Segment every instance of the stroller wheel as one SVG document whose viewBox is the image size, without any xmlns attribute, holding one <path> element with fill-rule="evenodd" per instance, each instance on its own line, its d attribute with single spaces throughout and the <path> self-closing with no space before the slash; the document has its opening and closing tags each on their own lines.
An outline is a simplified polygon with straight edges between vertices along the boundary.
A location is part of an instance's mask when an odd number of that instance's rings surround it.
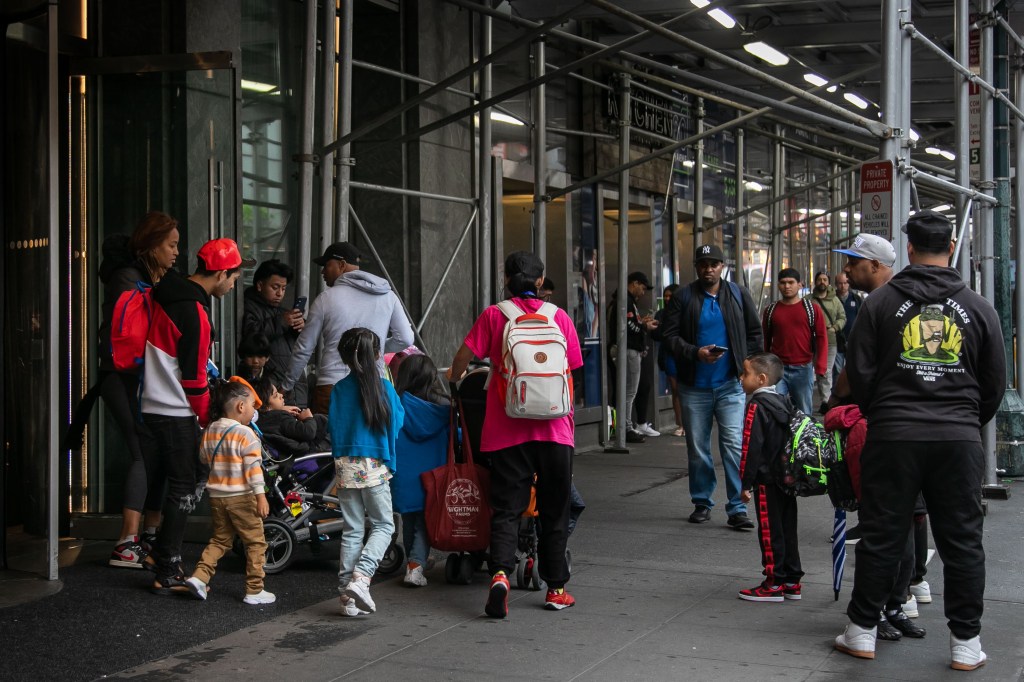
<svg viewBox="0 0 1024 682">
<path fill-rule="evenodd" d="M 458 577 L 460 566 L 460 559 L 459 554 L 448 554 L 445 565 L 445 579 L 448 584 L 458 584 Z"/>
<path fill-rule="evenodd" d="M 268 517 L 264 522 L 264 534 L 268 546 L 266 552 L 266 562 L 264 566 L 265 573 L 270 575 L 278 573 L 284 570 L 292 560 L 297 540 L 294 532 L 290 526 L 280 520 Z"/>
<path fill-rule="evenodd" d="M 546 585 L 539 575 L 539 564 L 536 554 L 532 554 L 528 559 L 530 571 L 529 589 L 536 591 L 540 591 L 545 589 Z"/>
<path fill-rule="evenodd" d="M 377 573 L 388 575 L 394 573 L 404 566 L 406 562 L 406 554 L 404 548 L 400 544 L 392 543 L 387 548 L 378 566 Z"/>
<path fill-rule="evenodd" d="M 526 589 L 529 578 L 526 572 L 527 558 L 522 556 L 517 557 L 516 574 L 516 587 L 519 589 Z"/>
<path fill-rule="evenodd" d="M 460 556 L 458 568 L 457 579 L 458 584 L 468 585 L 472 582 L 472 578 L 474 570 L 474 560 L 472 556 L 468 554 L 464 554 Z"/>
</svg>

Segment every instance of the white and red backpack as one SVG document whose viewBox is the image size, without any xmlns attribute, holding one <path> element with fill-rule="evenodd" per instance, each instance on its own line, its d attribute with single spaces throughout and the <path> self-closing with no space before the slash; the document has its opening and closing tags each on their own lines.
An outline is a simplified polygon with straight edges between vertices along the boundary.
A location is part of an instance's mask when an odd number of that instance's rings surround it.
<svg viewBox="0 0 1024 682">
<path fill-rule="evenodd" d="M 568 366 L 566 338 L 554 319 L 557 309 L 553 304 L 545 302 L 535 313 L 525 313 L 510 301 L 501 301 L 497 306 L 508 319 L 504 330 L 501 362 L 496 374 L 500 392 L 504 399 L 506 415 L 513 418 L 536 419 L 555 419 L 570 415 L 573 405 L 573 389 L 571 372 Z"/>
</svg>

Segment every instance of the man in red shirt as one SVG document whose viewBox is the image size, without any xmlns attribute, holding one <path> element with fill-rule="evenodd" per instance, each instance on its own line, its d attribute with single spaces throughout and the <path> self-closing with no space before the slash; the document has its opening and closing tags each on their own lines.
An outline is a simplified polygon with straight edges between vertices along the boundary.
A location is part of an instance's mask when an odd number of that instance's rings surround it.
<svg viewBox="0 0 1024 682">
<path fill-rule="evenodd" d="M 795 407 L 807 414 L 811 414 L 813 410 L 813 390 L 816 377 L 824 376 L 828 370 L 827 363 L 828 349 L 825 317 L 817 303 L 800 297 L 801 275 L 794 268 L 786 268 L 779 271 L 777 283 L 782 299 L 766 307 L 762 321 L 766 349 L 779 357 L 784 365 L 784 376 L 777 386 L 778 393 L 789 395 Z"/>
</svg>

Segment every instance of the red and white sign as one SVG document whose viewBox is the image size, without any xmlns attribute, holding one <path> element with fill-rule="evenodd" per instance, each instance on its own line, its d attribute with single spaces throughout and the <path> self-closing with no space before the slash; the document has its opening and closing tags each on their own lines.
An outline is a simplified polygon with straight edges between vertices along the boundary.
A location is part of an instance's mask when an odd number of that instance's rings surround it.
<svg viewBox="0 0 1024 682">
<path fill-rule="evenodd" d="M 861 167 L 860 178 L 861 206 L 860 232 L 878 235 L 888 240 L 892 240 L 893 194 L 894 167 L 891 161 L 865 163 Z"/>
<path fill-rule="evenodd" d="M 969 131 L 969 175 L 972 181 L 976 182 L 980 180 L 981 119 L 982 97 L 981 86 L 975 83 L 968 83 Z M 980 46 L 980 29 L 974 28 L 969 33 L 968 65 L 971 72 L 979 76 L 981 71 Z M 972 26 L 977 20 L 979 15 L 973 14 L 969 18 Z"/>
</svg>

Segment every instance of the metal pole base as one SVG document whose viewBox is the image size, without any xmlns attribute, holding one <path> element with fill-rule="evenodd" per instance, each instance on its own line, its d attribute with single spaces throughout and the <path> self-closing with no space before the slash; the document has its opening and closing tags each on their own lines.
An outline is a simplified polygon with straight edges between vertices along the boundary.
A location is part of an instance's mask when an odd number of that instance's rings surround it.
<svg viewBox="0 0 1024 682">
<path fill-rule="evenodd" d="M 620 448 L 614 445 L 609 445 L 604 448 L 603 452 L 607 453 L 616 454 L 629 454 L 630 450 L 624 447 Z"/>
<path fill-rule="evenodd" d="M 982 486 L 982 495 L 984 499 L 1008 500 L 1010 496 L 1009 486 L 1004 484 L 989 484 Z"/>
</svg>

